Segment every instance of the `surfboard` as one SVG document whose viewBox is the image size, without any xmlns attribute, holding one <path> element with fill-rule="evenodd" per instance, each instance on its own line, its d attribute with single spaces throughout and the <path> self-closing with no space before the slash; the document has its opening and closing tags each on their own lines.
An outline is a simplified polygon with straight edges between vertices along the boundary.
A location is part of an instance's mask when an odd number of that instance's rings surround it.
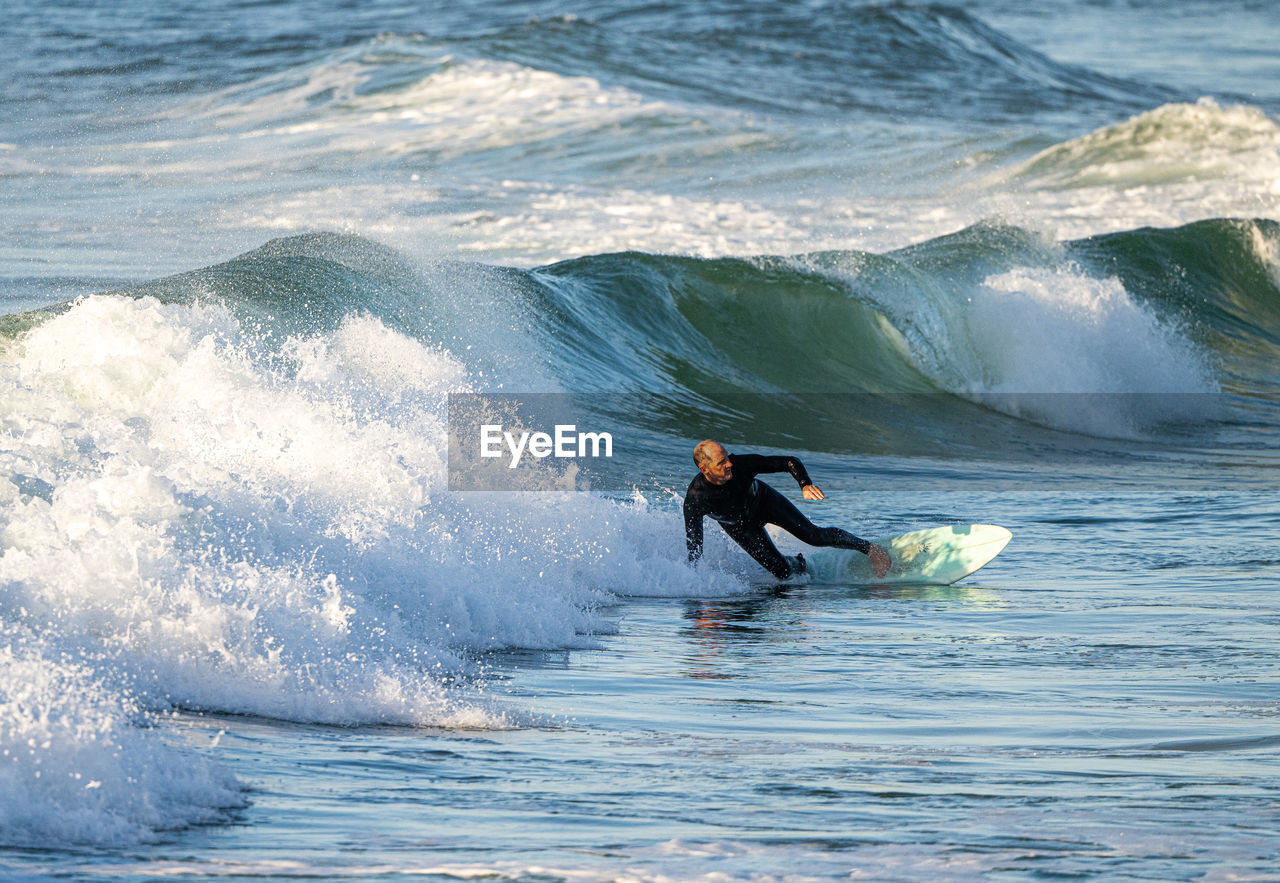
<svg viewBox="0 0 1280 883">
<path fill-rule="evenodd" d="M 887 576 L 877 578 L 867 556 L 851 550 L 823 548 L 804 555 L 812 581 L 865 585 L 949 585 L 975 572 L 995 558 L 1010 541 L 1012 534 L 1005 528 L 985 523 L 937 527 L 873 541 L 886 549 L 893 562 Z"/>
</svg>

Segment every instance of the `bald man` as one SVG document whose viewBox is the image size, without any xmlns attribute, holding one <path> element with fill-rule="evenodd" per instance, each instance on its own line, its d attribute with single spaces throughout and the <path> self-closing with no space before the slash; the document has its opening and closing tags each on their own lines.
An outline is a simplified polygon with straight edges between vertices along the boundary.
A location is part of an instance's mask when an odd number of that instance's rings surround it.
<svg viewBox="0 0 1280 883">
<path fill-rule="evenodd" d="M 722 445 L 712 440 L 704 440 L 694 448 L 693 459 L 700 472 L 690 483 L 683 506 L 689 562 L 697 562 L 703 552 L 703 517 L 715 519 L 730 537 L 776 578 L 784 580 L 805 570 L 803 555 L 792 561 L 781 555 L 765 531 L 765 524 L 777 525 L 809 545 L 852 549 L 868 555 L 877 575 L 883 577 L 889 570 L 890 558 L 883 548 L 836 527 L 819 528 L 803 516 L 790 501 L 755 476 L 764 473 L 789 472 L 799 485 L 805 500 L 823 500 L 825 495 L 810 479 L 801 461 L 793 456 L 730 455 Z"/>
</svg>

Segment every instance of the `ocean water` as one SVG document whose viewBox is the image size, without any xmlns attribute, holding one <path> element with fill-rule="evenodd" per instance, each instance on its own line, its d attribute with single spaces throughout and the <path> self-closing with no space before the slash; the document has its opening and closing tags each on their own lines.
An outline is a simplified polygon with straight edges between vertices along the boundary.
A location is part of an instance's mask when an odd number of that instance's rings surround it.
<svg viewBox="0 0 1280 883">
<path fill-rule="evenodd" d="M 1264 880 L 1280 876 L 1280 433 L 1280 20 L 1272 4 L 1245 0 L 893 3 L 391 2 L 9 2 L 0 27 L 0 799 L 0 876 L 9 879 L 988 880 Z M 706 558 L 688 567 L 679 508 L 694 442 L 712 435 L 736 450 L 797 453 L 828 496 L 803 511 L 871 538 L 950 522 L 1004 524 L 1014 540 L 986 569 L 949 588 L 773 582 L 709 524 Z M 621 449 L 589 491 L 520 483 L 495 492 L 460 489 L 450 456 L 451 400 L 498 395 L 571 401 L 586 424 L 610 427 Z"/>
</svg>

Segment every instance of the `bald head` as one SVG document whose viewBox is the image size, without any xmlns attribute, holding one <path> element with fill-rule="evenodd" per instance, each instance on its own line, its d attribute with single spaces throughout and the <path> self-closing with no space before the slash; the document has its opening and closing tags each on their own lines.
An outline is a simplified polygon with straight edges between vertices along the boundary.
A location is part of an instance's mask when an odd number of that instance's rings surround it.
<svg viewBox="0 0 1280 883">
<path fill-rule="evenodd" d="M 693 459 L 695 464 L 707 481 L 715 485 L 725 484 L 732 476 L 732 463 L 726 450 L 721 444 L 713 440 L 707 439 L 695 446 L 693 453 Z"/>
<path fill-rule="evenodd" d="M 715 461 L 727 452 L 721 444 L 708 438 L 698 443 L 693 450 L 693 461 L 700 470 L 705 464 Z"/>
</svg>

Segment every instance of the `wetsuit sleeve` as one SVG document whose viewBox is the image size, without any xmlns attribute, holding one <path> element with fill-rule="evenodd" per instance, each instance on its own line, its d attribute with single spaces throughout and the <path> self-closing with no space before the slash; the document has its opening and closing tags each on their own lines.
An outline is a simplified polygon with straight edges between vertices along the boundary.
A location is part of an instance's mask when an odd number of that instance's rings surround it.
<svg viewBox="0 0 1280 883">
<path fill-rule="evenodd" d="M 688 561 L 692 563 L 699 560 L 703 551 L 703 521 L 704 513 L 699 505 L 687 495 L 683 505 Z"/>
<path fill-rule="evenodd" d="M 768 473 L 789 472 L 801 488 L 813 484 L 803 464 L 796 456 L 737 455 L 732 457 L 735 473 L 749 472 L 752 478 L 757 474 Z"/>
</svg>

